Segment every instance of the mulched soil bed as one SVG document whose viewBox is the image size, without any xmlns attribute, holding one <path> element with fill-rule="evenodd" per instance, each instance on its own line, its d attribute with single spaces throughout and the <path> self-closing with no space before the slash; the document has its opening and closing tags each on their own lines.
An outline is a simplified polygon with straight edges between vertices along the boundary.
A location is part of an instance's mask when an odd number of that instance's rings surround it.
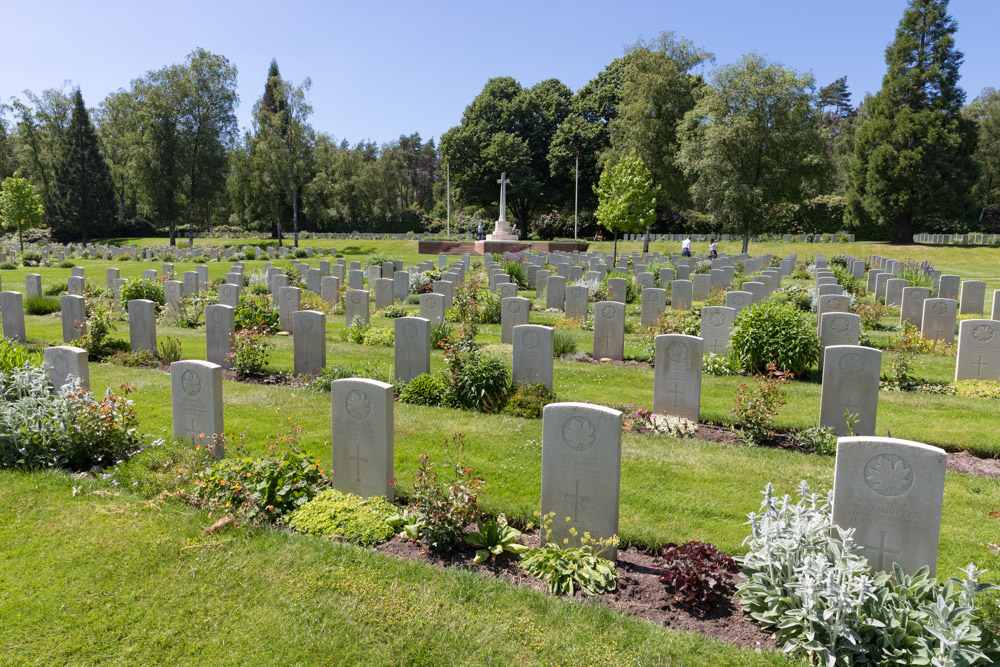
<svg viewBox="0 0 1000 667">
<path fill-rule="evenodd" d="M 947 469 L 951 471 L 986 477 L 1000 478 L 1000 460 L 977 457 L 969 452 L 964 450 L 959 452 L 949 452 L 947 456 Z"/>
<path fill-rule="evenodd" d="M 603 604 L 618 612 L 627 614 L 674 629 L 697 632 L 747 648 L 760 649 L 777 649 L 778 645 L 772 636 L 742 614 L 739 596 L 733 595 L 726 602 L 706 614 L 678 604 L 660 581 L 653 567 L 654 558 L 633 548 L 618 552 L 618 588 L 612 593 L 588 598 L 578 591 L 573 597 L 584 604 Z M 475 550 L 463 549 L 450 552 L 436 552 L 427 550 L 419 543 L 394 537 L 390 541 L 376 547 L 377 551 L 399 558 L 420 561 L 442 567 L 464 567 L 482 575 L 547 593 L 547 585 L 522 571 L 514 559 L 505 555 L 494 562 L 479 564 L 473 562 Z M 537 535 L 524 535 L 520 542 L 534 547 L 540 543 Z M 729 575 L 734 587 L 739 575 Z"/>
</svg>

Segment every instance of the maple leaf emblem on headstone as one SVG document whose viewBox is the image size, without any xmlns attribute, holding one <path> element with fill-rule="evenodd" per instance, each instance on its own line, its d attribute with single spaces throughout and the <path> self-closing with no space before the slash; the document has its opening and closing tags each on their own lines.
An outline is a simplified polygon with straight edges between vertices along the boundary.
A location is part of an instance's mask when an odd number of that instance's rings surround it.
<svg viewBox="0 0 1000 667">
<path fill-rule="evenodd" d="M 894 496 L 899 495 L 909 489 L 913 482 L 912 469 L 908 463 L 900 457 L 893 455 L 879 455 L 871 459 L 865 467 L 865 479 L 871 489 L 882 496 Z"/>
<path fill-rule="evenodd" d="M 587 419 L 580 417 L 572 417 L 565 424 L 563 428 L 563 437 L 567 445 L 576 450 L 583 451 L 593 446 L 596 441 L 596 435 L 594 427 Z"/>
</svg>

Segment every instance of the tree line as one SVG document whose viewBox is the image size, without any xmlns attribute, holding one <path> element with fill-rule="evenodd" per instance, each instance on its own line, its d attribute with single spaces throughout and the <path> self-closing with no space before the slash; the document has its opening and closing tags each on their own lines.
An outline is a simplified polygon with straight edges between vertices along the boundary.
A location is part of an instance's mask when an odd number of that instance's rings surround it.
<svg viewBox="0 0 1000 667">
<path fill-rule="evenodd" d="M 1000 93 L 990 87 L 968 105 L 958 82 L 962 55 L 955 45 L 956 23 L 947 13 L 948 0 L 910 0 L 886 54 L 882 89 L 853 106 L 846 76 L 817 89 L 813 77 L 751 53 L 734 63 L 715 67 L 714 55 L 671 32 L 630 46 L 576 93 L 554 77 L 526 88 L 510 76 L 490 79 L 438 145 L 414 133 L 380 146 L 366 141 L 354 145 L 312 128 L 308 79 L 297 85 L 283 78 L 272 60 L 248 128 L 237 127 L 237 68 L 224 57 L 198 48 L 182 62 L 144 74 L 88 110 L 79 89 L 27 92 L 0 106 L 0 179 L 19 172 L 39 195 L 46 223 L 60 240 L 168 233 L 172 243 L 178 234 L 205 231 L 254 231 L 297 238 L 299 231 L 440 231 L 446 223 L 446 174 L 450 174 L 452 230 L 469 231 L 496 218 L 498 174 L 509 174 L 508 208 L 520 228 L 542 238 L 572 236 L 575 210 L 582 235 L 594 233 L 598 202 L 595 190 L 603 171 L 635 153 L 651 176 L 656 209 L 648 227 L 657 232 L 806 233 L 852 229 L 862 237 L 909 241 L 918 231 L 1000 230 Z"/>
</svg>

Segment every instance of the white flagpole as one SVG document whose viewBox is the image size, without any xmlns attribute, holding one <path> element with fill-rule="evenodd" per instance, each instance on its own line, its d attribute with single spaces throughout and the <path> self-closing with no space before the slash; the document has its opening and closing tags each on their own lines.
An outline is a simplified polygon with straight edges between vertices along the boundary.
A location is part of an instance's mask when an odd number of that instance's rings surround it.
<svg viewBox="0 0 1000 667">
<path fill-rule="evenodd" d="M 577 155 L 575 162 L 575 190 L 574 213 L 574 240 L 577 240 L 577 233 L 578 225 L 577 221 L 578 211 L 578 189 L 579 167 L 579 158 Z"/>
</svg>

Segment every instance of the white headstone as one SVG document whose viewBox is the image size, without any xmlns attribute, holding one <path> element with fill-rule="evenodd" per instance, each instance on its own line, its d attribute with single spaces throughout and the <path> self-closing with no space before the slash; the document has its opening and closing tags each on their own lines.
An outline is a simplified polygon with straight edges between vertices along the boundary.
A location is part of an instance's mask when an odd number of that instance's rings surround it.
<svg viewBox="0 0 1000 667">
<path fill-rule="evenodd" d="M 372 380 L 351 378 L 334 381 L 331 385 L 332 405 L 332 486 L 343 492 L 352 493 L 363 497 L 384 496 L 390 501 L 394 498 L 392 486 L 394 454 L 393 409 L 394 405 L 392 385 Z"/>
<path fill-rule="evenodd" d="M 69 343 L 83 336 L 86 332 L 87 308 L 84 296 L 62 295 L 60 299 L 60 313 L 62 326 L 63 342 Z"/>
<path fill-rule="evenodd" d="M 941 340 L 949 344 L 955 344 L 955 330 L 957 318 L 958 303 L 955 299 L 937 298 L 927 298 L 923 304 L 923 312 L 921 330 L 922 337 L 929 340 Z"/>
<path fill-rule="evenodd" d="M 60 389 L 75 377 L 80 379 L 82 388 L 89 388 L 89 371 L 88 356 L 86 350 L 72 346 L 55 346 L 45 348 L 44 356 L 46 371 L 50 382 L 56 390 Z"/>
<path fill-rule="evenodd" d="M 841 436 L 851 434 L 844 413 L 855 415 L 857 420 L 853 427 L 853 434 L 874 436 L 877 414 L 879 381 L 882 352 L 876 349 L 852 345 L 838 345 L 825 348 L 824 353 L 820 416 L 819 425 L 833 428 L 836 435 Z"/>
<path fill-rule="evenodd" d="M 278 291 L 279 330 L 294 333 L 294 321 L 293 316 L 295 312 L 299 310 L 301 295 L 301 289 L 294 287 L 281 287 Z"/>
<path fill-rule="evenodd" d="M 294 337 L 293 341 L 294 369 L 294 375 L 316 375 L 326 366 L 326 318 L 324 313 L 317 311 L 302 310 L 292 313 Z"/>
<path fill-rule="evenodd" d="M 956 365 L 955 381 L 970 379 L 1000 381 L 1000 321 L 980 319 L 972 319 L 959 322 L 959 335 Z"/>
<path fill-rule="evenodd" d="M 702 309 L 700 333 L 704 343 L 705 351 L 720 355 L 728 354 L 730 336 L 734 327 L 737 311 L 733 308 L 722 306 L 707 306 Z"/>
<path fill-rule="evenodd" d="M 419 296 L 419 316 L 427 320 L 433 325 L 443 322 L 445 317 L 445 297 L 443 294 L 431 293 L 424 293 Z"/>
<path fill-rule="evenodd" d="M 235 308 L 229 305 L 219 303 L 207 306 L 205 312 L 207 348 L 207 360 L 222 367 L 227 369 L 232 367 L 232 363 L 227 357 L 232 350 L 232 344 L 235 333 Z"/>
<path fill-rule="evenodd" d="M 219 365 L 199 360 L 174 361 L 170 366 L 172 403 L 173 433 L 175 438 L 211 446 L 214 440 L 213 436 L 224 433 L 222 391 L 222 370 Z M 222 458 L 223 452 L 216 450 L 216 456 Z"/>
<path fill-rule="evenodd" d="M 577 544 L 585 532 L 593 538 L 609 540 L 618 534 L 621 459 L 622 413 L 609 408 L 579 403 L 552 403 L 543 408 L 542 472 L 541 512 L 543 517 L 552 514 L 552 541 L 557 544 Z M 616 549 L 609 549 L 607 558 L 616 559 Z"/>
<path fill-rule="evenodd" d="M 894 563 L 898 563 L 905 573 L 912 574 L 925 565 L 929 567 L 931 577 L 935 577 L 947 454 L 941 449 L 920 443 L 892 438 L 872 437 L 839 438 L 836 458 L 832 520 L 835 525 L 855 529 L 853 539 L 867 559 L 873 570 L 892 573 Z"/>
<path fill-rule="evenodd" d="M 130 339 L 130 346 L 132 351 L 147 350 L 155 353 L 157 348 L 156 333 L 156 305 L 154 301 L 143 299 L 136 299 L 127 301 Z"/>
<path fill-rule="evenodd" d="M 553 387 L 553 349 L 554 329 L 548 326 L 524 324 L 513 327 L 513 382 L 520 384 L 543 384 L 551 391 Z"/>
<path fill-rule="evenodd" d="M 501 299 L 501 343 L 513 343 L 512 331 L 513 327 L 529 323 L 530 299 L 519 297 L 507 297 Z"/>
<path fill-rule="evenodd" d="M 12 339 L 21 342 L 26 342 L 26 334 L 22 295 L 20 292 L 7 291 L 0 293 L 0 316 L 2 320 L 4 338 Z"/>
<path fill-rule="evenodd" d="M 697 422 L 700 416 L 700 400 L 702 369 L 703 340 L 699 337 L 681 334 L 664 334 L 655 337 L 655 357 L 653 407 L 653 413 L 682 417 Z"/>
<path fill-rule="evenodd" d="M 606 301 L 595 304 L 594 317 L 593 359 L 607 358 L 615 360 L 623 360 L 624 354 L 625 304 L 613 301 Z"/>
<path fill-rule="evenodd" d="M 420 317 L 401 317 L 394 320 L 394 375 L 397 380 L 407 382 L 421 374 L 430 373 L 430 321 Z"/>
</svg>

